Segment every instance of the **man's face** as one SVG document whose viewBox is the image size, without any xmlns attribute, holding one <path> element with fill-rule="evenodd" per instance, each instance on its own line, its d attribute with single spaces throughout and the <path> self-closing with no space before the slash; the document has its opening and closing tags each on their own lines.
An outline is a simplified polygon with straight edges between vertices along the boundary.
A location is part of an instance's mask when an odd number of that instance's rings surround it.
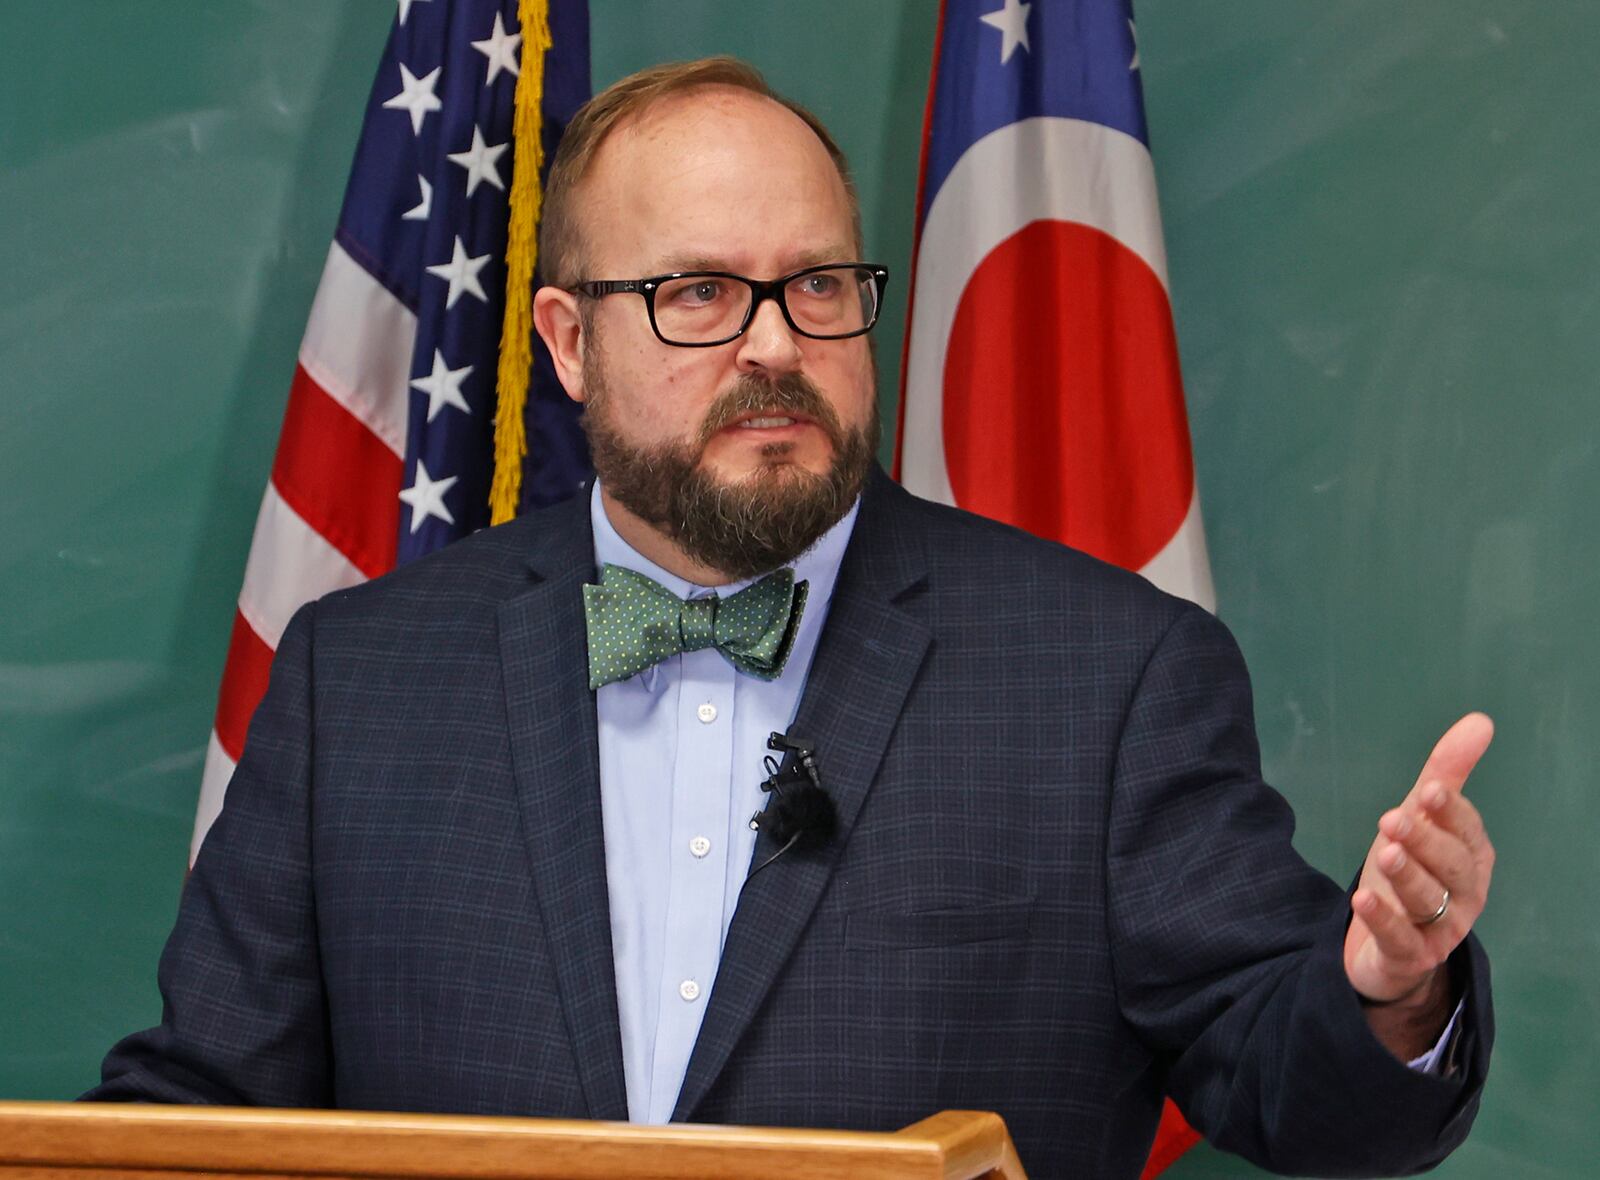
<svg viewBox="0 0 1600 1180">
<path fill-rule="evenodd" d="M 662 343 L 651 330 L 642 298 L 620 294 L 587 306 L 582 362 L 585 421 L 604 494 L 701 564 L 737 578 L 790 562 L 843 514 L 859 490 L 877 446 L 874 366 L 864 337 L 819 341 L 794 333 L 773 301 L 762 303 L 744 336 L 711 348 L 679 348 Z M 582 221 L 588 279 L 632 278 L 684 270 L 723 270 L 768 280 L 812 264 L 855 259 L 850 209 L 842 182 L 823 145 L 803 122 L 780 105 L 741 91 L 718 88 L 675 97 L 610 136 L 584 182 Z"/>
</svg>

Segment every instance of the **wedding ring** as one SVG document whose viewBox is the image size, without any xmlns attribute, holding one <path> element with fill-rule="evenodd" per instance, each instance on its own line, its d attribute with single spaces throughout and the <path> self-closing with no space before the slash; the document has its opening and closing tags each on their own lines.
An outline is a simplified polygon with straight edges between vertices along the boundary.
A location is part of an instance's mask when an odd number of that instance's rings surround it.
<svg viewBox="0 0 1600 1180">
<path fill-rule="evenodd" d="M 1419 926 L 1426 926 L 1434 924 L 1444 918 L 1450 907 L 1451 896 L 1449 890 L 1445 888 L 1442 900 L 1437 909 L 1432 915 L 1418 923 Z"/>
</svg>

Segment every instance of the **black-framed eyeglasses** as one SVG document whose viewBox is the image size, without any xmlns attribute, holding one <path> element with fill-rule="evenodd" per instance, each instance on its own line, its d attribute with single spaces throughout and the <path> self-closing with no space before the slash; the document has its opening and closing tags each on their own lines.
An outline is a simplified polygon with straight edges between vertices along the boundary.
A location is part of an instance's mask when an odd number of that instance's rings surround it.
<svg viewBox="0 0 1600 1180">
<path fill-rule="evenodd" d="M 816 339 L 843 339 L 868 332 L 877 322 L 888 273 L 884 266 L 869 263 L 849 262 L 815 265 L 766 282 L 722 271 L 679 272 L 631 280 L 587 281 L 576 283 L 569 289 L 594 299 L 623 292 L 642 295 L 653 331 L 666 344 L 684 347 L 710 347 L 733 341 L 747 330 L 761 301 L 774 299 L 789 326 L 798 334 Z"/>
</svg>

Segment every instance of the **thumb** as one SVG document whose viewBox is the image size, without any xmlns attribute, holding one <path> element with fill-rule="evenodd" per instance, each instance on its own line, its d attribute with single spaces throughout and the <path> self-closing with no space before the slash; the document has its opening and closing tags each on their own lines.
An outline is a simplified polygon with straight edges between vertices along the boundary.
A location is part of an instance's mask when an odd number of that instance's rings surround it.
<svg viewBox="0 0 1600 1180">
<path fill-rule="evenodd" d="M 1483 712 L 1472 712 L 1459 719 L 1438 740 L 1417 778 L 1417 787 L 1436 782 L 1451 790 L 1459 791 L 1489 745 L 1494 735 L 1494 722 Z"/>
</svg>

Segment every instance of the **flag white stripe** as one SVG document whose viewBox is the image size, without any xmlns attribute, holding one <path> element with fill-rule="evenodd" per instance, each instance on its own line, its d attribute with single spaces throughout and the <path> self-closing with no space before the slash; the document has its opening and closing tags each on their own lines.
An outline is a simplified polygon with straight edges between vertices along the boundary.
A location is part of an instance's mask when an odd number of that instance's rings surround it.
<svg viewBox="0 0 1600 1180">
<path fill-rule="evenodd" d="M 237 608 L 246 623 L 267 646 L 275 651 L 290 618 L 301 605 L 330 591 L 362 583 L 367 577 L 289 507 L 269 480 L 258 515 Z M 220 809 L 235 766 L 213 728 L 208 745 L 190 851 L 191 864 Z"/>
<path fill-rule="evenodd" d="M 416 316 L 335 242 L 331 247 L 308 320 L 299 358 L 306 372 L 331 397 L 363 423 L 398 456 L 404 457 L 409 393 L 409 377 L 416 326 Z"/>
<path fill-rule="evenodd" d="M 1211 576 L 1197 489 L 1192 496 L 1187 514 L 1174 536 L 1139 572 L 1159 588 L 1169 593 L 1185 598 L 1214 613 L 1216 608 L 1216 596 Z"/>
<path fill-rule="evenodd" d="M 189 861 L 192 866 L 207 833 L 222 809 L 225 792 L 236 765 L 223 749 L 217 734 L 213 729 L 208 745 L 203 771 L 195 825 L 192 836 Z"/>
<path fill-rule="evenodd" d="M 273 483 L 269 481 L 258 515 L 238 604 L 240 613 L 265 644 L 275 651 L 293 613 L 304 603 L 337 589 L 360 584 L 367 577 L 284 501 Z"/>
</svg>

